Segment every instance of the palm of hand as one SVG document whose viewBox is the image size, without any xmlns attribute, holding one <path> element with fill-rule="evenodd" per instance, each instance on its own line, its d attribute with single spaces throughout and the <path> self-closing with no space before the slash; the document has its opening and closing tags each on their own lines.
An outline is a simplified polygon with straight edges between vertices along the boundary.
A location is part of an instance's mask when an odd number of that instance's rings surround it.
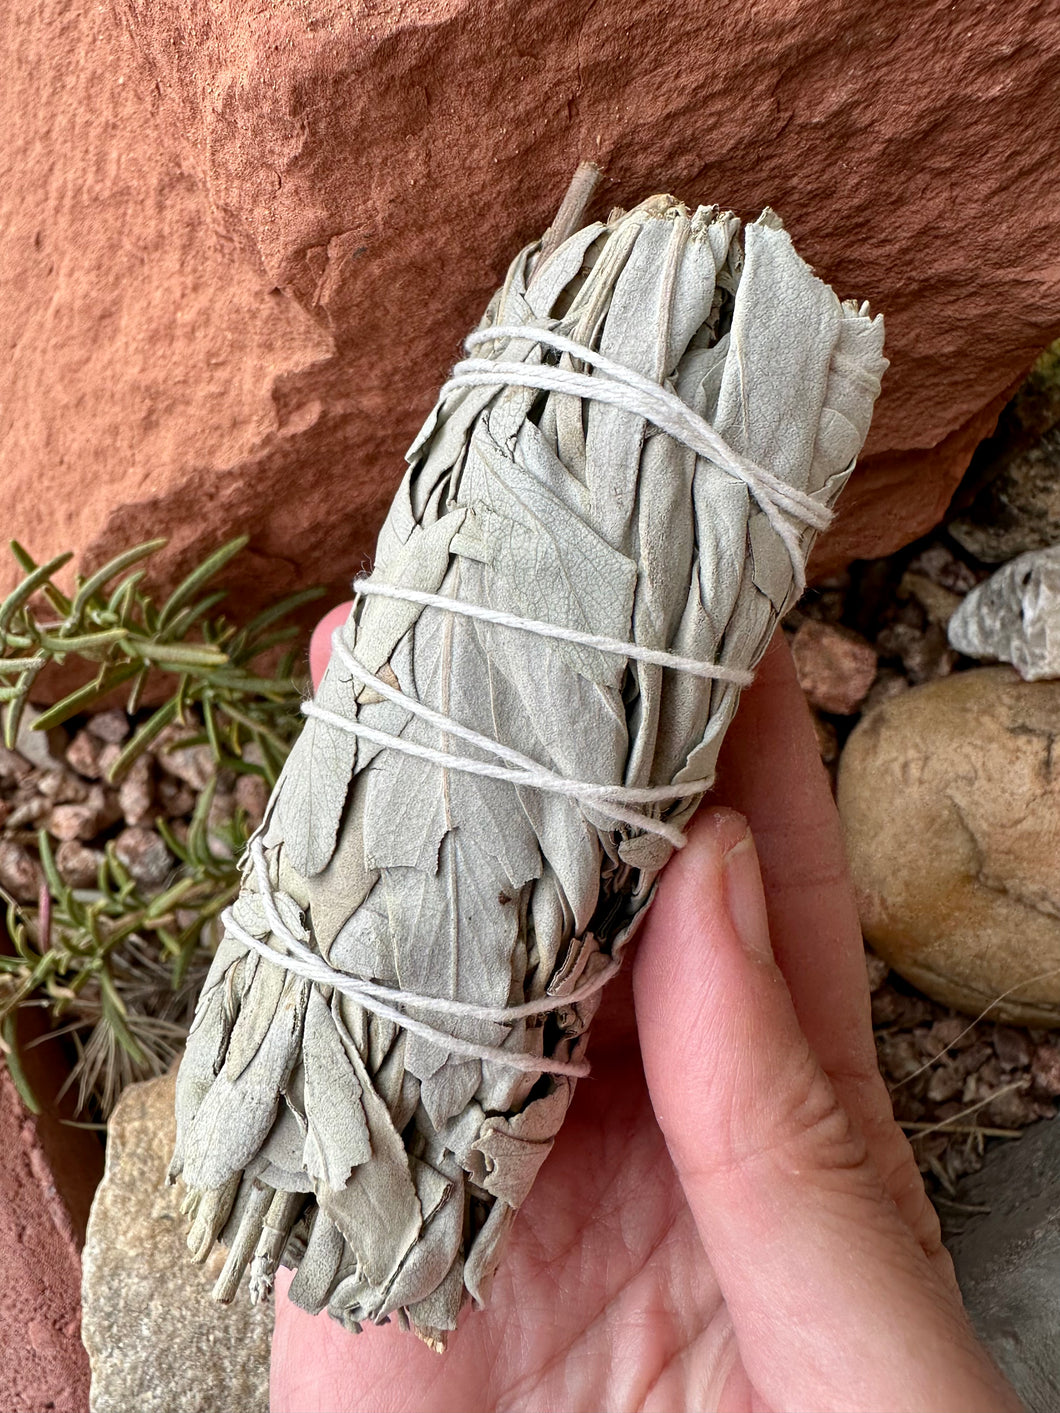
<svg viewBox="0 0 1060 1413">
<path fill-rule="evenodd" d="M 858 916 L 843 863 L 838 822 L 791 661 L 781 642 L 767 654 L 725 743 L 720 774 L 722 795 L 751 821 L 767 893 L 752 863 L 752 935 L 768 930 L 764 958 L 736 942 L 720 837 L 707 818 L 693 824 L 689 847 L 667 867 L 632 961 L 604 994 L 589 1050 L 594 1073 L 579 1084 L 565 1124 L 516 1222 L 486 1311 L 466 1311 L 442 1358 L 392 1323 L 354 1337 L 325 1315 L 313 1317 L 289 1304 L 282 1275 L 272 1363 L 273 1413 L 474 1411 L 711 1409 L 726 1413 L 777 1406 L 991 1411 L 1019 1407 L 972 1337 L 912 1153 L 896 1124 L 876 1066 Z M 315 675 L 326 661 L 327 619 L 318 631 Z"/>
<path fill-rule="evenodd" d="M 581 1084 L 553 1151 L 519 1216 L 496 1279 L 489 1308 L 463 1319 L 442 1359 L 392 1324 L 353 1338 L 338 1325 L 289 1309 L 278 1331 L 273 1365 L 283 1365 L 286 1406 L 300 1410 L 360 1407 L 391 1410 L 455 1409 L 636 1408 L 716 1407 L 728 1374 L 727 1405 L 748 1404 L 732 1397 L 747 1382 L 738 1366 L 732 1327 L 653 1111 L 640 1060 L 628 975 L 610 987 L 592 1033 L 593 1077 Z M 303 1357 L 311 1340 L 314 1358 Z"/>
</svg>

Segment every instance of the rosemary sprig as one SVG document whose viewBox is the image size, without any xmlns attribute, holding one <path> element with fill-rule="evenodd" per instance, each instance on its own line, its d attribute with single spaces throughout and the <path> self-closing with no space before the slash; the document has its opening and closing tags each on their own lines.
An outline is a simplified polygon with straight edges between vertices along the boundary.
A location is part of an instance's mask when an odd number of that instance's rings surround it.
<svg viewBox="0 0 1060 1413">
<path fill-rule="evenodd" d="M 159 605 L 144 588 L 145 563 L 166 541 L 152 540 L 120 555 L 64 592 L 54 580 L 72 556 L 64 553 L 39 566 L 17 541 L 10 547 L 26 577 L 0 605 L 0 702 L 4 745 L 14 748 L 34 681 L 47 666 L 75 662 L 91 665 L 92 678 L 38 716 L 32 726 L 42 732 L 83 713 L 126 684 L 126 711 L 137 720 L 132 735 L 107 772 L 113 785 L 167 728 L 180 727 L 179 745 L 208 744 L 218 769 L 259 774 L 272 788 L 299 726 L 298 706 L 304 685 L 292 675 L 299 655 L 290 645 L 299 629 L 281 621 L 323 592 L 312 588 L 286 597 L 241 627 L 215 611 L 225 595 L 209 584 L 247 544 L 243 536 L 214 551 Z M 164 1070 L 182 1042 L 200 980 L 216 943 L 214 922 L 239 890 L 238 863 L 248 834 L 246 815 L 207 827 L 216 781 L 201 792 L 185 838 L 163 820 L 155 822 L 178 865 L 160 892 L 139 886 L 107 843 L 95 887 L 75 890 L 58 873 L 49 834 L 40 830 L 36 844 L 47 887 L 37 908 L 22 906 L 1 890 L 10 949 L 0 952 L 0 1049 L 27 1105 L 36 1106 L 18 1059 L 15 1018 L 20 1006 L 43 1006 L 73 1040 L 79 1056 L 72 1079 L 79 1085 L 79 1108 L 93 1098 L 106 1114 L 127 1081 Z M 139 707 L 150 677 L 154 694 L 167 676 L 173 680 L 169 697 L 146 712 Z M 273 676 L 261 673 L 262 654 L 279 649 L 284 652 Z"/>
</svg>

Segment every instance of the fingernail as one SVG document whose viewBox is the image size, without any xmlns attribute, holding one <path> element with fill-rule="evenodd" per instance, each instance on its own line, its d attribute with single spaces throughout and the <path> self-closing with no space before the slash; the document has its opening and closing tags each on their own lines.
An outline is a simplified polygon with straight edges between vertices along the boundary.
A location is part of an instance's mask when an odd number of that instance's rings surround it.
<svg viewBox="0 0 1060 1413">
<path fill-rule="evenodd" d="M 767 915 L 758 857 L 750 832 L 746 829 L 743 836 L 726 851 L 723 858 L 725 900 L 730 919 L 745 952 L 757 959 L 772 959 L 772 954 Z"/>
</svg>

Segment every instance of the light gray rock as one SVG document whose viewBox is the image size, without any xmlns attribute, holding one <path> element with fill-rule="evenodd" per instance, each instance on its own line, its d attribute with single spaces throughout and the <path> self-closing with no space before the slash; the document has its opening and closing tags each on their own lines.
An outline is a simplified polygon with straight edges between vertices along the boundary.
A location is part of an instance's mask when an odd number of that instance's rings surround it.
<svg viewBox="0 0 1060 1413">
<path fill-rule="evenodd" d="M 241 1299 L 226 1307 L 213 1303 L 209 1294 L 222 1266 L 224 1253 L 218 1249 L 199 1267 L 189 1261 L 179 1209 L 183 1189 L 162 1186 L 175 1138 L 174 1077 L 167 1076 L 128 1088 L 110 1118 L 106 1173 L 93 1204 L 83 1258 L 82 1333 L 92 1368 L 91 1413 L 218 1413 L 222 1410 L 266 1413 L 273 1310 Z"/>
<path fill-rule="evenodd" d="M 44 770 L 62 769 L 69 737 L 61 726 L 44 731 L 34 730 L 35 723 L 43 713 L 41 709 L 27 703 L 23 708 L 15 743 L 16 752 L 32 765 Z"/>
<path fill-rule="evenodd" d="M 122 743 L 128 736 L 131 730 L 131 723 L 125 711 L 120 708 L 113 708 L 89 718 L 85 729 L 101 741 L 110 744 Z"/>
<path fill-rule="evenodd" d="M 961 1291 L 975 1328 L 1031 1413 L 1054 1413 L 1060 1406 L 1060 1123 L 1050 1120 L 1029 1127 L 1021 1138 L 996 1149 L 980 1172 L 966 1179 L 956 1191 L 959 1203 L 988 1209 L 948 1241 Z"/>
<path fill-rule="evenodd" d="M 1011 663 L 1026 681 L 1060 677 L 1060 544 L 1019 555 L 968 594 L 949 620 L 948 635 L 951 646 L 970 657 Z"/>
</svg>

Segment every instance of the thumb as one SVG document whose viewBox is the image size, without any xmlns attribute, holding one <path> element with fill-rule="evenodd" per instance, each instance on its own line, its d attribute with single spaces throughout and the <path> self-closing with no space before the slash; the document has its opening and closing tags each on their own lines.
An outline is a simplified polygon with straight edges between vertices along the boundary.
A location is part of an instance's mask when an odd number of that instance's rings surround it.
<svg viewBox="0 0 1060 1413">
<path fill-rule="evenodd" d="M 843 1108 L 800 1027 L 786 983 L 773 958 L 757 855 L 745 819 L 729 810 L 713 809 L 700 816 L 688 846 L 668 867 L 636 955 L 634 987 L 644 1067 L 656 1115 L 730 1313 L 747 1375 L 768 1405 L 824 1408 L 993 1409 L 1018 1406 L 971 1333 L 957 1297 L 939 1276 L 888 1194 L 857 1127 Z"/>
<path fill-rule="evenodd" d="M 331 655 L 331 638 L 334 631 L 345 624 L 349 617 L 353 601 L 347 601 L 332 609 L 318 622 L 312 634 L 309 650 L 310 671 L 314 689 L 318 688 Z"/>
</svg>

